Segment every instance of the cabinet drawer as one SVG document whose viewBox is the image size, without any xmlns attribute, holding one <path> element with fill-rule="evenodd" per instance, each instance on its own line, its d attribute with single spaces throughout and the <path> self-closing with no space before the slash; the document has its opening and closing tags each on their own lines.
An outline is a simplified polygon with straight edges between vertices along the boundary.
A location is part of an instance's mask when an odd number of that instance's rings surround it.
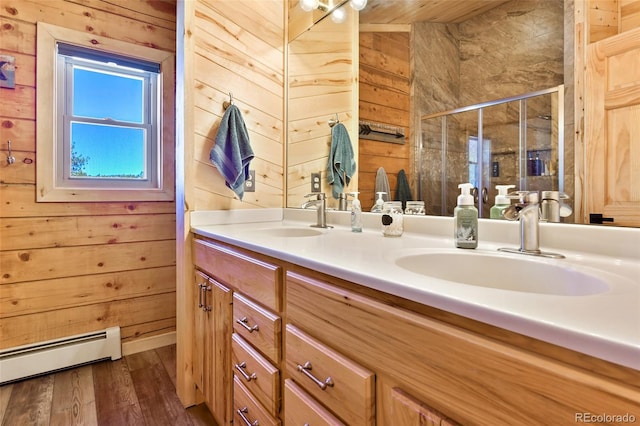
<svg viewBox="0 0 640 426">
<path fill-rule="evenodd" d="M 234 380 L 234 407 L 233 424 L 241 426 L 256 424 L 263 426 L 278 426 L 281 424 L 280 420 L 273 417 L 266 411 L 241 382 L 239 378 L 235 375 Z"/>
<path fill-rule="evenodd" d="M 289 377 L 293 379 L 310 394 L 327 407 L 346 423 L 356 425 L 373 425 L 375 420 L 374 404 L 375 400 L 374 388 L 375 384 L 374 374 L 320 342 L 316 340 L 291 324 L 286 324 L 286 366 Z"/>
<path fill-rule="evenodd" d="M 234 331 L 240 335 L 248 342 L 256 348 L 265 356 L 275 363 L 279 363 L 281 352 L 281 318 L 265 309 L 248 299 L 237 293 L 234 293 L 233 311 Z"/>
<path fill-rule="evenodd" d="M 280 379 L 279 370 L 275 367 L 265 358 L 254 349 L 241 337 L 235 332 L 232 337 L 232 360 L 234 373 L 253 395 L 270 413 L 274 417 L 278 416 L 280 401 Z"/>
<path fill-rule="evenodd" d="M 267 307 L 277 312 L 282 311 L 282 267 L 261 261 L 229 248 L 201 239 L 194 239 L 194 259 L 195 265 L 219 281 L 252 298 L 258 300 Z"/>
<path fill-rule="evenodd" d="M 284 420 L 286 425 L 340 426 L 345 424 L 340 421 L 314 399 L 298 386 L 290 379 L 286 379 L 284 387 L 284 393 L 285 407 Z"/>
</svg>

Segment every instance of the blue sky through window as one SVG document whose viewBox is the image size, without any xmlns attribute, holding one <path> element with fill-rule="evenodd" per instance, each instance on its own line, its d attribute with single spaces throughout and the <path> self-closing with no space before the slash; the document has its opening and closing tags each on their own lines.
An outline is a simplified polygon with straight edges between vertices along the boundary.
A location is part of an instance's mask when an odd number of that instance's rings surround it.
<svg viewBox="0 0 640 426">
<path fill-rule="evenodd" d="M 89 158 L 84 169 L 88 177 L 101 176 L 105 177 L 124 176 L 143 178 L 145 154 L 144 129 L 138 129 L 79 123 L 72 123 L 71 135 L 73 143 L 73 150 L 77 153 Z"/>
<path fill-rule="evenodd" d="M 76 154 L 88 159 L 83 169 L 87 176 L 117 177 L 122 176 L 144 178 L 145 162 L 145 133 L 144 129 L 85 123 L 71 122 L 71 138 L 73 150 Z M 144 98 L 144 79 L 75 67 L 74 72 L 73 116 L 100 119 L 108 118 L 114 120 L 139 124 L 143 123 Z"/>
</svg>

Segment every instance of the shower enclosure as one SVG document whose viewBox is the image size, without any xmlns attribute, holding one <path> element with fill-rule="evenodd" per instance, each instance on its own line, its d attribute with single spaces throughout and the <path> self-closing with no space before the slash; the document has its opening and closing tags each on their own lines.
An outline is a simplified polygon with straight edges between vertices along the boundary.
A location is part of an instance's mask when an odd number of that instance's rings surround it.
<svg viewBox="0 0 640 426">
<path fill-rule="evenodd" d="M 560 85 L 553 88 L 423 116 L 420 120 L 421 139 L 417 151 L 418 191 L 426 206 L 427 214 L 452 216 L 458 193 L 458 184 L 468 182 L 474 186 L 474 194 L 480 217 L 488 218 L 496 193 L 495 185 L 515 185 L 514 190 L 547 190 L 564 191 L 564 86 Z"/>
</svg>

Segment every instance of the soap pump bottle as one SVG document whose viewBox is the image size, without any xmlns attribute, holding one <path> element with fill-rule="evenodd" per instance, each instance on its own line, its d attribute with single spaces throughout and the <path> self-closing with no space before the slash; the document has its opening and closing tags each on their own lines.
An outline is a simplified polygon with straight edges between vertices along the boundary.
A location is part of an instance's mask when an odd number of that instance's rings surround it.
<svg viewBox="0 0 640 426">
<path fill-rule="evenodd" d="M 371 212 L 378 213 L 382 213 L 385 200 L 383 199 L 383 195 L 384 195 L 388 194 L 385 192 L 376 192 L 376 193 L 378 197 L 371 209 Z"/>
<path fill-rule="evenodd" d="M 351 228 L 352 232 L 362 232 L 362 212 L 361 203 L 358 197 L 359 192 L 350 192 L 353 197 L 351 208 Z"/>
<path fill-rule="evenodd" d="M 474 204 L 474 198 L 470 193 L 473 186 L 470 182 L 457 185 L 461 189 L 461 193 L 457 198 L 457 205 L 454 210 L 454 231 L 455 247 L 460 248 L 476 249 L 478 242 L 478 211 Z"/>
<path fill-rule="evenodd" d="M 508 196 L 508 190 L 515 187 L 515 185 L 495 185 L 498 193 L 495 198 L 495 205 L 491 207 L 490 212 L 490 219 L 505 219 L 502 215 L 503 210 L 511 205 L 511 200 Z"/>
</svg>

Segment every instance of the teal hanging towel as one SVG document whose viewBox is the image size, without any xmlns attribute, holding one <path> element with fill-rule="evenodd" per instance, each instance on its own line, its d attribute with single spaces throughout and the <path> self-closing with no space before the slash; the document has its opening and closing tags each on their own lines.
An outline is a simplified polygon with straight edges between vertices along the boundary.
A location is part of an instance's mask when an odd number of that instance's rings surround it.
<svg viewBox="0 0 640 426">
<path fill-rule="evenodd" d="M 356 165 L 353 148 L 351 142 L 347 129 L 342 123 L 337 123 L 332 127 L 331 136 L 331 143 L 330 154 L 328 159 L 327 174 L 328 183 L 332 185 L 332 194 L 335 199 L 339 199 L 339 194 L 344 192 L 356 170 Z"/>
</svg>

